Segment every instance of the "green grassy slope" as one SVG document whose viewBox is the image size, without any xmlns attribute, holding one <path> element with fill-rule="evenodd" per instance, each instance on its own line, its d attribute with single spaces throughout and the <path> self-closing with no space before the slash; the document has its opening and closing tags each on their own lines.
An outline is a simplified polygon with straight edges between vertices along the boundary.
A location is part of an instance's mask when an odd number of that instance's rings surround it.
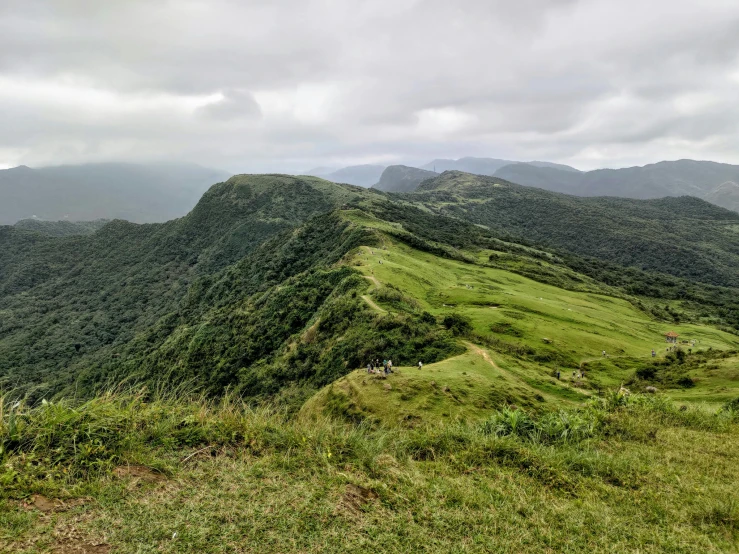
<svg viewBox="0 0 739 554">
<path fill-rule="evenodd" d="M 674 329 L 684 340 L 696 340 L 695 349 L 732 351 L 739 348 L 739 337 L 706 325 L 665 323 L 657 321 L 625 299 L 592 292 L 568 291 L 487 265 L 488 251 L 467 255 L 467 261 L 444 258 L 412 248 L 382 233 L 377 247 L 361 247 L 347 262 L 368 277 L 367 303 L 383 312 L 425 311 L 441 321 L 454 313 L 468 319 L 473 328 L 461 340 L 469 350 L 468 354 L 425 366 L 421 371 L 411 368 L 399 368 L 399 374 L 380 379 L 360 370 L 335 383 L 310 400 L 303 412 L 347 413 L 350 417 L 377 419 L 388 423 L 433 421 L 441 417 L 483 417 L 490 408 L 508 404 L 535 408 L 582 400 L 588 395 L 633 380 L 635 370 L 652 364 L 651 350 L 658 352 L 657 360 L 664 360 L 668 353 L 664 333 Z M 701 398 L 724 403 L 739 384 L 735 371 L 696 378 L 690 392 L 672 383 L 657 385 L 679 398 Z M 389 224 L 355 213 L 347 216 L 384 232 L 394 230 Z M 394 359 L 392 348 L 384 348 L 375 356 Z M 725 389 L 725 395 L 708 394 L 717 387 Z M 736 357 L 721 361 L 729 367 Z M 683 345 L 686 353 L 693 345 Z M 653 383 L 640 383 L 640 389 Z M 560 370 L 560 381 L 553 375 Z"/>
</svg>

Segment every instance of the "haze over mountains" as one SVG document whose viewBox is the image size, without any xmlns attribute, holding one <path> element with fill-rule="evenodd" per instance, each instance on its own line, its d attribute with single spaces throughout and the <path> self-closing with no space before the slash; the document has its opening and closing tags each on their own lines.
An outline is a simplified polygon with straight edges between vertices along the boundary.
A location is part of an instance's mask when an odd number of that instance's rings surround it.
<svg viewBox="0 0 739 554">
<path fill-rule="evenodd" d="M 161 222 L 183 216 L 191 210 L 206 190 L 215 183 L 227 179 L 229 173 L 192 164 L 141 164 L 106 163 L 47 167 L 35 169 L 23 166 L 0 171 L 0 225 L 13 224 L 20 220 L 35 217 L 44 220 L 92 221 L 99 219 L 123 219 L 138 223 Z"/>
<path fill-rule="evenodd" d="M 500 168 L 494 175 L 516 183 L 581 196 L 613 196 L 644 199 L 688 195 L 706 199 L 718 205 L 735 210 L 739 209 L 737 201 L 736 185 L 739 181 L 739 166 L 706 161 L 680 160 L 661 162 L 644 166 L 618 169 L 601 169 L 587 172 L 575 173 L 551 167 L 536 167 L 529 164 L 514 164 Z"/>
<path fill-rule="evenodd" d="M 419 168 L 402 165 L 390 166 L 383 171 L 373 187 L 390 192 L 411 192 L 425 179 L 446 171 L 461 171 L 473 174 L 499 177 L 514 183 L 577 196 L 610 196 L 643 199 L 684 196 L 694 196 L 728 209 L 739 211 L 739 166 L 707 161 L 682 160 L 661 162 L 644 166 L 616 169 L 602 169 L 584 172 L 565 165 L 541 161 L 521 162 L 490 158 L 474 158 L 469 157 L 457 160 L 437 159 Z M 380 166 L 354 166 L 335 171 L 322 177 L 333 181 L 365 186 L 372 176 L 366 168 L 372 167 L 375 174 Z M 360 179 L 359 170 L 364 172 Z"/>
<path fill-rule="evenodd" d="M 370 187 L 378 182 L 386 166 L 369 164 L 344 167 L 340 169 L 320 167 L 308 171 L 304 174 L 319 177 L 337 183 L 343 183 L 365 187 Z"/>
<path fill-rule="evenodd" d="M 140 164 L 107 163 L 48 167 L 33 169 L 23 166 L 0 171 L 0 225 L 14 224 L 19 221 L 33 218 L 50 221 L 94 221 L 100 219 L 122 219 L 138 223 L 162 222 L 186 215 L 211 184 L 228 179 L 229 173 L 192 164 Z M 339 169 L 324 167 L 316 168 L 306 173 L 334 182 L 374 188 L 387 192 L 412 192 L 424 181 L 446 171 L 461 171 L 471 174 L 496 177 L 512 183 L 578 196 L 606 196 L 643 199 L 683 196 L 694 196 L 728 209 L 739 211 L 739 166 L 705 161 L 681 160 L 620 169 L 602 169 L 584 172 L 565 165 L 541 161 L 521 162 L 500 159 L 467 157 L 456 160 L 436 159 L 420 168 L 407 165 L 357 165 Z M 78 232 L 84 228 L 56 227 L 53 232 Z"/>
<path fill-rule="evenodd" d="M 410 192 L 416 189 L 420 183 L 426 179 L 436 177 L 438 174 L 432 171 L 401 165 L 394 165 L 386 168 L 383 172 L 378 183 L 372 187 L 382 191 L 397 192 Z"/>
</svg>

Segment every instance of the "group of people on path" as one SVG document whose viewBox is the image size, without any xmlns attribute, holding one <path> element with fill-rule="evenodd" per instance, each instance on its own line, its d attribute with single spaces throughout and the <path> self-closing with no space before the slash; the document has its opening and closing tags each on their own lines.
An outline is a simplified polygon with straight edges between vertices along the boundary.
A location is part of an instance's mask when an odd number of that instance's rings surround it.
<svg viewBox="0 0 739 554">
<path fill-rule="evenodd" d="M 380 363 L 379 359 L 375 359 L 370 361 L 367 366 L 367 373 L 382 373 L 386 374 L 393 373 L 393 365 L 392 360 L 386 359 L 382 361 L 382 370 L 380 367 Z"/>
<path fill-rule="evenodd" d="M 379 359 L 375 359 L 370 361 L 366 366 L 368 374 L 375 373 L 383 373 L 386 375 L 390 373 L 394 373 L 393 368 L 393 363 L 391 359 L 387 359 L 383 360 L 381 365 Z M 419 370 L 423 368 L 423 364 L 420 360 L 417 365 L 417 367 Z"/>
</svg>

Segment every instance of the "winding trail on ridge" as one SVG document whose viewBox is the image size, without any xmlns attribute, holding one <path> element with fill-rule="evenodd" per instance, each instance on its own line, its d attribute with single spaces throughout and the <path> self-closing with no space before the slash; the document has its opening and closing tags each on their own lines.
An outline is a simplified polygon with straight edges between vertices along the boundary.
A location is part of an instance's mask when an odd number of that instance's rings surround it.
<svg viewBox="0 0 739 554">
<path fill-rule="evenodd" d="M 482 357 L 486 361 L 494 367 L 500 371 L 506 373 L 510 373 L 501 368 L 496 364 L 485 350 L 478 346 L 470 342 L 466 341 L 463 343 L 471 350 L 476 354 Z"/>
<path fill-rule="evenodd" d="M 360 297 L 373 309 L 381 313 L 388 313 L 373 301 L 369 296 L 365 294 Z M 374 284 L 375 289 L 379 289 L 381 285 L 378 279 L 373 275 L 365 275 L 364 277 L 369 280 Z"/>
</svg>

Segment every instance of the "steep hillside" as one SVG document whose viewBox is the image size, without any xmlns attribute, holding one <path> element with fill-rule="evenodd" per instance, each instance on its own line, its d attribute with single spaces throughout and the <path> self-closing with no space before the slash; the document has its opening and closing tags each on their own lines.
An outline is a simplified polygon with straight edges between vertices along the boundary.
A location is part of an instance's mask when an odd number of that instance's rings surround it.
<svg viewBox="0 0 739 554">
<path fill-rule="evenodd" d="M 160 164 L 144 165 L 112 163 L 47 167 L 34 169 L 23 166 L 0 171 L 0 225 L 9 224 L 35 216 L 44 220 L 89 221 L 99 219 L 125 219 L 137 223 L 162 222 L 185 215 L 196 203 L 209 186 L 228 177 L 227 173 L 190 164 Z"/>
<path fill-rule="evenodd" d="M 427 359 L 423 369 L 398 367 L 398 374 L 378 379 L 361 369 L 331 385 L 309 402 L 303 411 L 332 410 L 344 405 L 353 418 L 367 418 L 391 424 L 429 422 L 457 414 L 469 418 L 485 418 L 491 408 L 507 404 L 536 409 L 577 402 L 634 378 L 636 370 L 651 366 L 653 349 L 659 361 L 670 360 L 664 334 L 673 329 L 691 349 L 694 340 L 697 348 L 733 352 L 731 360 L 739 364 L 739 338 L 709 326 L 661 321 L 635 306 L 633 298 L 578 275 L 567 290 L 498 267 L 499 251 L 482 250 L 465 259 L 446 259 L 434 253 L 422 251 L 383 233 L 380 247 L 362 247 L 349 262 L 368 279 L 369 290 L 365 299 L 370 307 L 385 313 L 427 313 L 450 328 L 468 352 L 433 364 Z M 701 385 L 690 390 L 695 394 L 702 392 L 701 399 L 720 404 L 732 399 L 739 384 L 739 373 L 732 372 L 722 393 L 715 390 L 717 379 L 701 379 Z M 689 375 L 687 367 L 672 381 L 674 392 L 684 400 L 686 387 L 676 384 L 679 377 Z M 390 345 L 377 354 L 405 365 L 406 357 L 399 359 Z M 356 214 L 357 221 L 383 230 L 384 225 Z M 707 359 L 691 369 L 701 372 L 711 360 Z M 524 254 L 518 258 L 519 270 L 528 262 Z M 660 388 L 670 388 L 668 383 L 659 383 Z"/>
<path fill-rule="evenodd" d="M 383 172 L 378 183 L 372 186 L 377 189 L 388 192 L 413 192 L 421 182 L 426 179 L 436 177 L 437 173 L 430 171 L 402 165 L 394 165 L 386 168 Z"/>
<path fill-rule="evenodd" d="M 100 377 L 108 363 L 125 362 L 119 350 L 143 333 L 150 333 L 162 316 L 177 313 L 179 304 L 221 270 L 254 252 L 268 239 L 290 231 L 313 216 L 325 213 L 357 197 L 361 189 L 338 186 L 319 179 L 281 176 L 237 176 L 210 189 L 189 215 L 163 224 L 138 225 L 122 221 L 113 221 L 91 236 L 52 237 L 10 227 L 0 227 L 0 373 L 6 382 L 57 389 L 88 367 Z M 249 268 L 259 275 L 257 286 L 267 286 L 270 250 L 263 250 L 259 264 Z M 310 258 L 301 251 L 293 255 Z"/>
<path fill-rule="evenodd" d="M 737 241 L 739 229 L 739 214 L 691 197 L 671 198 L 642 201 L 619 198 L 586 198 L 564 195 L 529 187 L 520 186 L 495 177 L 476 176 L 458 172 L 446 172 L 437 178 L 424 182 L 415 193 L 401 197 L 422 204 L 437 213 L 456 217 L 541 244 L 623 265 L 680 276 L 699 282 L 727 286 L 739 286 L 739 247 Z"/>
<path fill-rule="evenodd" d="M 613 196 L 644 199 L 690 195 L 705 199 L 728 209 L 736 209 L 732 194 L 725 198 L 720 192 L 714 193 L 718 186 L 728 181 L 739 182 L 739 166 L 704 161 L 681 160 L 661 162 L 644 166 L 619 169 L 603 169 L 580 173 L 575 173 L 552 167 L 536 167 L 530 164 L 516 164 L 503 167 L 495 172 L 495 176 L 516 183 L 581 196 Z"/>
</svg>

